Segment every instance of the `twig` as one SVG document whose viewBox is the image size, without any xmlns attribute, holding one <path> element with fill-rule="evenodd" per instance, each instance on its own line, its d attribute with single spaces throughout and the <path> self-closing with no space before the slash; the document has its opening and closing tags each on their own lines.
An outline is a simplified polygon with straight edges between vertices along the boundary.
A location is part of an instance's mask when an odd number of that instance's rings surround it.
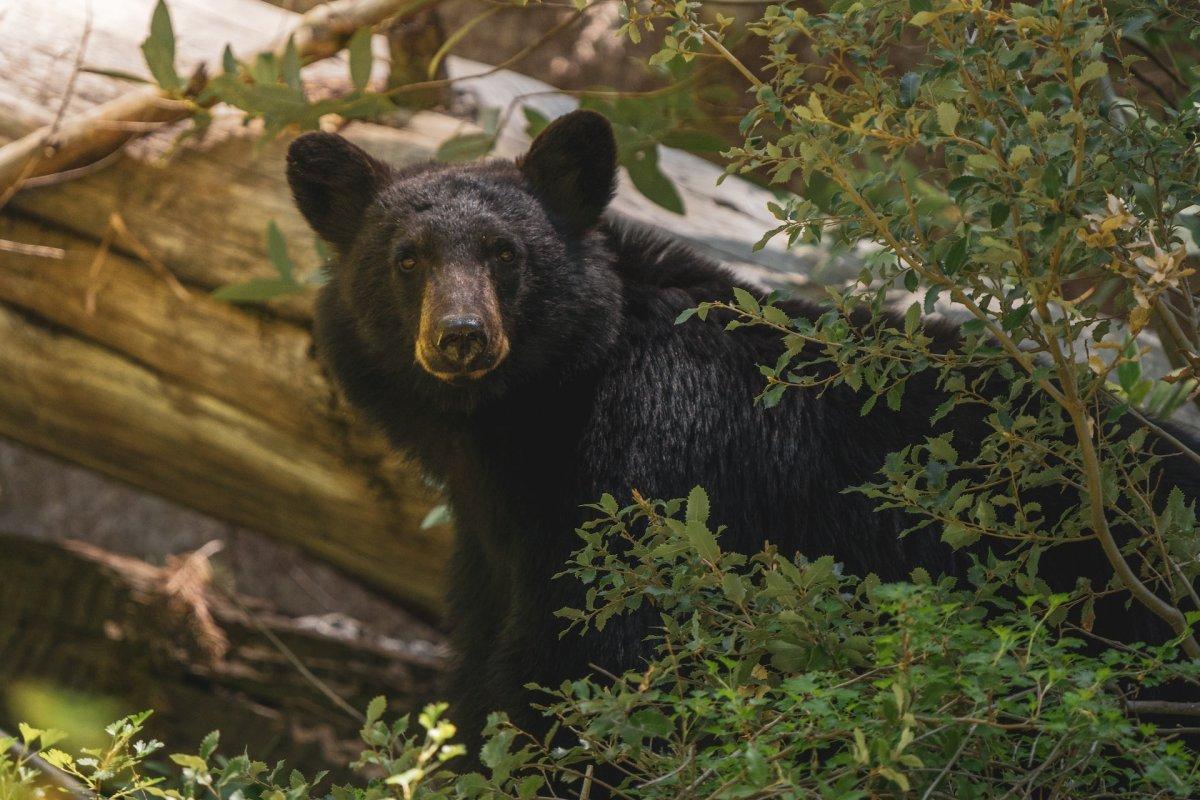
<svg viewBox="0 0 1200 800">
<path fill-rule="evenodd" d="M 78 76 L 82 70 L 83 62 L 93 26 L 93 12 L 91 0 L 85 0 L 85 18 L 84 27 L 76 54 L 75 60 L 62 99 L 50 128 L 52 135 L 57 132 L 67 108 L 74 96 L 75 87 Z"/>
<path fill-rule="evenodd" d="M 1182 702 L 1150 700 L 1142 701 L 1128 701 L 1124 704 L 1129 711 L 1139 714 L 1158 714 L 1174 716 L 1193 716 L 1200 717 L 1200 702 Z"/>
<path fill-rule="evenodd" d="M 330 686 L 309 670 L 297 655 L 272 631 L 265 625 L 232 593 L 221 589 L 222 594 L 239 609 L 246 618 L 292 665 L 301 675 L 338 708 L 360 723 L 365 721 L 365 716 L 334 691 Z"/>
<path fill-rule="evenodd" d="M 1200 455 L 1172 434 L 1141 413 L 1135 406 L 1129 404 L 1127 409 L 1129 413 L 1137 419 L 1139 423 L 1148 429 L 1161 439 L 1177 449 L 1179 453 L 1185 456 L 1200 465 Z"/>
<path fill-rule="evenodd" d="M 0 251 L 17 253 L 23 255 L 62 260 L 67 252 L 61 248 L 39 245 L 33 245 L 4 239 L 0 239 Z"/>
<path fill-rule="evenodd" d="M 110 215 L 109 224 L 115 233 L 140 259 L 151 267 L 165 282 L 178 299 L 185 301 L 190 300 L 191 294 L 170 271 L 128 228 L 119 213 L 114 212 Z"/>
<path fill-rule="evenodd" d="M 955 752 L 929 786 L 922 796 L 922 800 L 929 800 L 937 786 L 945 777 L 954 764 L 958 761 L 978 726 L 978 723 L 974 723 L 969 729 L 963 738 Z"/>
<path fill-rule="evenodd" d="M 84 301 L 85 314 L 90 317 L 94 315 L 96 308 L 96 302 L 101 287 L 100 276 L 102 270 L 107 261 L 108 254 L 115 231 L 111 224 L 106 227 L 90 266 Z"/>
</svg>

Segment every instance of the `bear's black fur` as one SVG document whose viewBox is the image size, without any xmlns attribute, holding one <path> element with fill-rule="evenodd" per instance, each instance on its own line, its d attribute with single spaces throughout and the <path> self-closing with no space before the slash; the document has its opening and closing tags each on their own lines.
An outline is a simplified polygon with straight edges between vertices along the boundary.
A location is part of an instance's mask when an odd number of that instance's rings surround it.
<svg viewBox="0 0 1200 800">
<path fill-rule="evenodd" d="M 874 478 L 888 453 L 930 435 L 930 416 L 942 399 L 926 376 L 912 379 L 898 414 L 881 407 L 861 417 L 862 397 L 843 387 L 823 394 L 793 390 L 772 410 L 753 403 L 764 383 L 755 365 L 774 362 L 781 349 L 778 335 L 758 327 L 726 333 L 718 322 L 674 324 L 678 314 L 702 301 L 728 299 L 739 281 L 720 265 L 658 234 L 602 215 L 615 183 L 615 150 L 606 120 L 578 111 L 550 125 L 522 161 L 388 169 L 336 135 L 307 134 L 289 152 L 288 175 L 298 204 L 317 232 L 336 246 L 337 264 L 319 299 L 316 332 L 319 348 L 348 397 L 446 488 L 457 527 L 449 601 L 456 664 L 451 683 L 452 714 L 472 745 L 488 711 L 504 709 L 520 724 L 536 728 L 524 684 L 552 685 L 587 672 L 591 662 L 615 671 L 635 665 L 642 654 L 650 613 L 610 622 L 603 632 L 561 638 L 556 609 L 581 605 L 582 587 L 568 579 L 553 580 L 579 542 L 573 531 L 589 515 L 580 508 L 606 492 L 625 498 L 632 487 L 651 497 L 681 497 L 699 483 L 711 493 L 715 521 L 729 526 L 723 546 L 752 553 L 769 540 L 782 550 L 837 557 L 849 572 L 902 580 L 915 567 L 961 576 L 965 562 L 928 530 L 897 538 L 908 522 L 897 513 L 875 511 L 871 500 L 841 490 Z M 475 360 L 431 374 L 439 337 L 425 307 L 470 309 L 472 294 L 489 295 L 478 317 L 488 344 Z M 1103 585 L 1111 573 L 1097 545 L 1046 558 L 1044 571 L 1068 589 L 1083 574 Z M 1115 636 L 1162 637 L 1166 628 L 1146 613 L 1114 604 Z M 1195 499 L 1200 482 L 1190 461 L 1166 460 L 1167 481 Z M 956 429 L 956 443 L 979 441 L 984 423 L 969 411 L 957 411 L 941 426 Z M 444 273 L 453 274 L 459 296 L 430 300 Z M 786 307 L 793 316 L 819 314 L 819 307 L 797 300 Z M 1055 512 L 1079 497 L 1048 497 L 1047 519 Z M 952 346 L 954 331 L 935 329 L 944 347 Z"/>
</svg>

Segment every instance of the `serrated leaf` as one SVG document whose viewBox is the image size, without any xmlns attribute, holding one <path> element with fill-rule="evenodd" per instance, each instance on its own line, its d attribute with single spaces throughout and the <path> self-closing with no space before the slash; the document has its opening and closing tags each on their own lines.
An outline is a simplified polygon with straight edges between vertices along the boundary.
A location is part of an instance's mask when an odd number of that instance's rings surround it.
<svg viewBox="0 0 1200 800">
<path fill-rule="evenodd" d="M 208 758 L 217 750 L 220 735 L 219 731 L 212 731 L 204 737 L 200 745 L 199 751 L 200 755 L 204 760 Z"/>
<path fill-rule="evenodd" d="M 687 499 L 686 514 L 685 520 L 688 525 L 697 524 L 703 526 L 707 524 L 710 512 L 710 505 L 708 495 L 702 487 L 696 486 L 690 491 Z"/>
<path fill-rule="evenodd" d="M 754 314 L 759 314 L 762 308 L 756 298 L 746 290 L 740 287 L 735 286 L 732 290 L 737 306 L 744 310 Z"/>
<path fill-rule="evenodd" d="M 1078 86 L 1081 87 L 1087 83 L 1107 75 L 1109 71 L 1108 66 L 1102 61 L 1093 61 L 1084 68 L 1078 79 Z"/>
<path fill-rule="evenodd" d="M 919 302 L 915 302 L 908 307 L 904 316 L 904 328 L 906 335 L 911 336 L 915 333 L 920 324 L 921 318 L 921 306 Z"/>
<path fill-rule="evenodd" d="M 385 696 L 380 695 L 373 698 L 368 705 L 366 710 L 365 725 L 368 726 L 381 719 L 387 708 L 387 701 Z"/>
<path fill-rule="evenodd" d="M 359 29 L 354 33 L 347 45 L 350 67 L 352 85 L 359 91 L 365 90 L 369 82 L 373 64 L 372 41 L 372 29 L 368 26 Z"/>
<path fill-rule="evenodd" d="M 960 113 L 954 105 L 944 101 L 938 104 L 936 111 L 937 120 L 940 128 L 945 135 L 950 136 L 955 135 L 958 122 L 960 118 Z"/>
<path fill-rule="evenodd" d="M 740 576 L 732 572 L 726 572 L 722 577 L 722 590 L 726 597 L 732 602 L 736 604 L 741 604 L 746 596 L 746 590 L 744 582 Z"/>
<path fill-rule="evenodd" d="M 149 36 L 142 42 L 141 47 L 147 66 L 158 85 L 168 92 L 178 93 L 184 86 L 174 66 L 175 52 L 175 38 L 169 11 L 164 0 L 158 0 L 152 15 Z"/>
</svg>

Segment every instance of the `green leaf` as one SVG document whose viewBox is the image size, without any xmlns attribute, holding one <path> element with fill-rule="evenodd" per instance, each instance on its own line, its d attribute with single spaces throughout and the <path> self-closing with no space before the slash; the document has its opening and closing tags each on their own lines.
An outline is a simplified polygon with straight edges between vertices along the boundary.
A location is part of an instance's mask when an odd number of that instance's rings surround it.
<svg viewBox="0 0 1200 800">
<path fill-rule="evenodd" d="M 912 16 L 909 20 L 909 24 L 919 27 L 924 27 L 937 19 L 941 14 L 937 12 L 927 11 L 920 11 Z"/>
<path fill-rule="evenodd" d="M 141 76 L 132 73 L 114 69 L 108 69 L 84 66 L 80 68 L 80 72 L 98 75 L 124 81 L 142 84 L 150 84 L 151 82 Z"/>
<path fill-rule="evenodd" d="M 709 499 L 703 488 L 697 486 L 690 491 L 687 502 L 685 532 L 689 541 L 696 549 L 703 558 L 709 561 L 716 561 L 720 556 L 720 549 L 713 534 L 708 530 L 707 523 L 709 515 Z"/>
<path fill-rule="evenodd" d="M 347 46 L 348 51 L 352 84 L 357 90 L 361 91 L 365 89 L 369 82 L 373 64 L 372 41 L 372 31 L 370 25 L 357 30 L 351 38 Z"/>
<path fill-rule="evenodd" d="M 628 172 L 634 186 L 646 197 L 661 207 L 678 214 L 684 214 L 684 207 L 682 199 L 673 183 L 658 167 L 658 153 L 656 145 L 633 152 L 628 159 L 622 161 Z"/>
<path fill-rule="evenodd" d="M 369 726 L 381 719 L 387 708 L 387 701 L 385 696 L 380 695 L 373 698 L 368 705 L 365 718 L 365 725 Z"/>
<path fill-rule="evenodd" d="M 286 243 L 280 230 L 273 219 L 268 223 L 267 234 L 267 251 L 269 259 L 275 267 L 281 278 L 289 282 L 294 282 L 293 275 L 293 266 L 286 249 Z"/>
<path fill-rule="evenodd" d="M 708 153 L 719 152 L 728 148 L 729 144 L 714 134 L 702 131 L 688 130 L 673 130 L 665 133 L 659 137 L 660 143 L 667 146 L 695 153 Z"/>
<path fill-rule="evenodd" d="M 280 64 L 280 74 L 285 84 L 292 89 L 299 90 L 302 86 L 300 70 L 301 66 L 299 57 L 293 36 L 289 36 Z"/>
<path fill-rule="evenodd" d="M 968 250 L 969 240 L 967 236 L 963 236 L 958 238 L 950 248 L 943 262 L 943 270 L 947 275 L 951 275 L 958 271 L 965 262 Z"/>
<path fill-rule="evenodd" d="M 485 133 L 472 133 L 455 137 L 442 143 L 435 156 L 438 161 L 449 162 L 458 162 L 474 160 L 490 153 L 495 144 L 495 138 Z"/>
<path fill-rule="evenodd" d="M 943 133 L 949 136 L 955 135 L 956 128 L 960 118 L 960 114 L 956 107 L 950 103 L 944 101 L 938 104 L 936 112 L 938 124 Z"/>
<path fill-rule="evenodd" d="M 746 596 L 746 588 L 745 584 L 740 576 L 732 572 L 726 572 L 722 577 L 722 590 L 726 597 L 732 602 L 736 604 L 741 604 L 744 600 Z"/>
<path fill-rule="evenodd" d="M 1078 86 L 1081 87 L 1091 81 L 1107 75 L 1109 71 L 1108 66 L 1102 61 L 1095 61 L 1088 64 L 1083 70 L 1078 79 Z"/>
<path fill-rule="evenodd" d="M 234 302 L 262 302 L 279 297 L 298 293 L 304 291 L 304 286 L 293 281 L 276 278 L 257 278 L 241 283 L 227 285 L 219 288 L 212 292 L 212 298 Z"/>
<path fill-rule="evenodd" d="M 149 37 L 140 45 L 148 68 L 158 85 L 168 92 L 178 93 L 184 86 L 174 66 L 175 52 L 175 38 L 169 11 L 164 0 L 158 0 L 152 16 Z"/>
<path fill-rule="evenodd" d="M 759 314 L 762 308 L 756 298 L 746 290 L 740 287 L 735 286 L 732 290 L 737 306 L 742 309 L 753 314 Z"/>
<path fill-rule="evenodd" d="M 18 729 L 24 745 L 28 746 L 40 736 L 42 732 L 41 730 L 33 727 L 21 721 L 18 725 Z"/>
<path fill-rule="evenodd" d="M 527 105 L 522 108 L 522 112 L 526 120 L 526 132 L 531 138 L 535 138 L 539 134 L 549 125 L 550 121 L 548 117 L 533 107 Z"/>
<path fill-rule="evenodd" d="M 219 731 L 213 731 L 203 738 L 199 750 L 200 757 L 207 760 L 216 750 L 218 746 L 220 736 Z"/>
<path fill-rule="evenodd" d="M 689 526 L 695 524 L 702 526 L 706 525 L 710 514 L 710 505 L 708 495 L 702 487 L 696 486 L 690 492 L 687 499 L 686 514 L 685 520 Z"/>
<path fill-rule="evenodd" d="M 1043 172 L 1041 180 L 1041 185 L 1047 196 L 1053 199 L 1059 196 L 1061 188 L 1061 177 L 1056 167 L 1052 164 L 1048 164 Z"/>
<path fill-rule="evenodd" d="M 647 708 L 639 710 L 630 716 L 630 723 L 655 737 L 664 738 L 670 735 L 675 729 L 671 720 L 659 711 Z"/>
<path fill-rule="evenodd" d="M 198 755 L 184 754 L 175 753 L 170 755 L 170 760 L 176 764 L 199 772 L 206 772 L 208 767 L 206 761 Z"/>
<path fill-rule="evenodd" d="M 904 316 L 904 328 L 906 335 L 911 336 L 915 333 L 920 324 L 921 318 L 921 304 L 915 301 L 907 310 Z"/>
</svg>

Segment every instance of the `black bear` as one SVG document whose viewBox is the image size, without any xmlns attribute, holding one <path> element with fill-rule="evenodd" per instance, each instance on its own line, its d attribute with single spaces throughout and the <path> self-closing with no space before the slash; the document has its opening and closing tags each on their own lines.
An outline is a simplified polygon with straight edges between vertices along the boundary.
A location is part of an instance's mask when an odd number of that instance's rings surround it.
<svg viewBox="0 0 1200 800">
<path fill-rule="evenodd" d="M 908 523 L 896 512 L 878 512 L 867 498 L 841 490 L 873 478 L 888 453 L 930 435 L 930 415 L 942 399 L 927 378 L 913 379 L 899 413 L 882 408 L 860 417 L 862 399 L 846 388 L 818 394 L 793 390 L 772 410 L 754 405 L 763 381 L 755 365 L 774 362 L 781 348 L 778 336 L 760 327 L 726 333 L 719 324 L 674 324 L 679 313 L 703 301 L 728 299 L 739 281 L 720 265 L 667 238 L 604 215 L 616 183 L 616 149 L 611 128 L 601 115 L 579 110 L 549 125 L 522 159 L 466 165 L 426 164 L 393 170 L 337 135 L 313 132 L 297 139 L 288 153 L 288 178 L 301 213 L 337 253 L 331 279 L 320 294 L 316 322 L 318 348 L 347 396 L 446 488 L 457 526 L 449 602 L 456 662 L 451 683 L 452 715 L 473 746 L 488 711 L 503 709 L 521 725 L 538 728 L 524 684 L 555 685 L 598 664 L 612 671 L 633 667 L 644 653 L 650 612 L 609 624 L 603 632 L 562 638 L 555 610 L 582 603 L 582 587 L 568 579 L 553 580 L 579 542 L 573 531 L 603 492 L 680 498 L 696 483 L 708 487 L 716 520 L 730 527 L 723 546 L 752 553 L 769 540 L 784 550 L 836 557 L 849 572 L 902 580 L 918 564 L 935 573 L 962 574 L 964 561 L 929 530 L 898 538 Z M 1069 587 L 1080 573 L 1103 585 L 1111 573 L 1098 547 L 1090 546 L 1045 567 Z M 1189 461 L 1165 461 L 1169 480 L 1195 499 L 1200 481 Z M 1161 636 L 1166 628 L 1137 609 L 1118 615 L 1143 636 Z M 981 436 L 982 420 L 958 412 L 945 422 L 967 441 Z M 796 301 L 787 306 L 792 316 L 819 314 L 819 307 Z M 939 333 L 949 347 L 955 334 L 948 328 Z"/>
</svg>

